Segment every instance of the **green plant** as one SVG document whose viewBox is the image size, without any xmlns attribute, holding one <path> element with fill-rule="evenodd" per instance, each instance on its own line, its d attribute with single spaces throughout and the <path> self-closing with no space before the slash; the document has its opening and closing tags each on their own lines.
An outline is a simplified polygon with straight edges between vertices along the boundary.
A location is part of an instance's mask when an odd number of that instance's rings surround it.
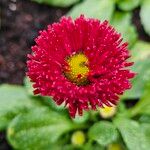
<svg viewBox="0 0 150 150">
<path fill-rule="evenodd" d="M 149 0 L 84 0 L 72 7 L 67 15 L 69 15 L 75 18 L 83 13 L 89 17 L 97 18 L 103 20 L 107 19 L 117 30 L 123 34 L 125 40 L 129 41 L 129 46 L 133 57 L 131 58 L 135 63 L 132 69 L 139 74 L 133 80 L 133 88 L 122 96 L 114 116 L 108 119 L 105 119 L 97 112 L 92 111 L 88 112 L 84 112 L 84 116 L 71 119 L 68 115 L 66 109 L 62 106 L 57 107 L 50 97 L 46 97 L 34 96 L 32 92 L 32 87 L 28 78 L 25 78 L 24 86 L 11 85 L 5 84 L 0 86 L 0 131 L 6 130 L 7 134 L 7 138 L 10 144 L 14 149 L 29 150 L 48 150 L 52 149 L 61 150 L 59 149 L 70 150 L 77 149 L 90 150 L 94 149 L 102 150 L 106 149 L 111 150 L 116 146 L 123 150 L 129 149 L 130 150 L 148 150 L 150 146 L 150 71 L 150 62 L 149 58 L 150 54 L 150 43 L 139 40 L 137 31 L 131 20 L 133 14 L 132 10 L 140 6 L 141 6 L 140 15 L 142 23 L 147 34 L 149 34 L 149 29 L 150 25 L 148 16 L 150 10 L 149 5 Z M 42 3 L 43 2 L 55 6 L 66 7 L 80 1 L 76 0 L 68 1 L 70 0 L 56 0 L 58 1 L 50 0 L 34 0 Z M 78 134 L 78 136 L 84 135 L 84 141 L 77 145 L 71 141 L 71 136 L 79 130 L 84 134 Z M 127 108 L 127 99 L 131 104 L 137 102 L 131 108 Z"/>
</svg>

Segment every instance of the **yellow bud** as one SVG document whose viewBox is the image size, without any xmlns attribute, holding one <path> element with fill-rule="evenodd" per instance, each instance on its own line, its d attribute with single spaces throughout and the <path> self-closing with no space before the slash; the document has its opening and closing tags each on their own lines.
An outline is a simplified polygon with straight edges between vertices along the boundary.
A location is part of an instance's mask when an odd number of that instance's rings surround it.
<svg viewBox="0 0 150 150">
<path fill-rule="evenodd" d="M 14 135 L 14 131 L 15 132 L 13 128 L 8 128 L 8 135 L 10 136 Z"/>
<path fill-rule="evenodd" d="M 99 110 L 101 117 L 107 119 L 108 118 L 112 118 L 110 117 L 114 116 L 117 110 L 116 106 L 108 107 L 109 106 L 104 106 L 104 108 L 99 108 Z"/>
<path fill-rule="evenodd" d="M 74 132 L 71 138 L 71 141 L 73 145 L 80 146 L 84 144 L 85 140 L 85 134 L 81 131 L 78 131 Z"/>
<path fill-rule="evenodd" d="M 107 149 L 108 150 L 123 150 L 122 146 L 120 144 L 114 143 L 115 144 L 110 144 Z"/>
</svg>

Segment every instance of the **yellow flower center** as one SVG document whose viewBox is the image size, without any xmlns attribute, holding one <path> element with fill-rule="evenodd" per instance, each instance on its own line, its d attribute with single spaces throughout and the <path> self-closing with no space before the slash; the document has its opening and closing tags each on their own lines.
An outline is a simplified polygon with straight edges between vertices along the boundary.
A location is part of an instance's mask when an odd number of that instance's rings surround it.
<svg viewBox="0 0 150 150">
<path fill-rule="evenodd" d="M 66 59 L 67 67 L 66 65 L 64 73 L 67 78 L 72 82 L 78 85 L 84 85 L 88 84 L 88 82 L 87 77 L 89 72 L 88 63 L 88 58 L 82 53 L 77 53 L 79 54 L 75 54 L 70 56 Z"/>
</svg>

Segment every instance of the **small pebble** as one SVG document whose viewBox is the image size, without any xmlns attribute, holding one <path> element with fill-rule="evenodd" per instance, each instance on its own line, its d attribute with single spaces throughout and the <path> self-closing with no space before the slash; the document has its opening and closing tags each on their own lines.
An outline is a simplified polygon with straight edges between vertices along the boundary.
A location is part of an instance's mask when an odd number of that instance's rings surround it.
<svg viewBox="0 0 150 150">
<path fill-rule="evenodd" d="M 9 9 L 13 11 L 16 11 L 17 7 L 16 8 L 16 4 L 12 3 L 9 4 Z"/>
</svg>

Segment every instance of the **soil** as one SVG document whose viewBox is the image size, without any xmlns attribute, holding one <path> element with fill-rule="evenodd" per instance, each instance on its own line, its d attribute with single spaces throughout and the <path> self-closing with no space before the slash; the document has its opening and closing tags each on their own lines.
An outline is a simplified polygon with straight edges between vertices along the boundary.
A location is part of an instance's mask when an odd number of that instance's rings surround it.
<svg viewBox="0 0 150 150">
<path fill-rule="evenodd" d="M 45 5 L 40 5 L 36 3 L 32 2 L 28 0 L 0 0 L 0 11 L 1 9 L 0 23 L 1 27 L 0 28 L 0 84 L 2 83 L 19 84 L 23 84 L 23 79 L 25 75 L 26 65 L 26 55 L 31 52 L 30 47 L 35 44 L 34 43 L 34 38 L 37 37 L 39 30 L 46 28 L 47 25 L 52 23 L 56 21 L 63 15 L 67 12 L 69 8 L 66 9 L 50 7 Z M 150 41 L 150 39 L 148 35 L 146 35 L 140 22 L 139 12 L 139 8 L 134 11 L 134 13 L 132 21 L 135 25 L 139 34 L 139 38 L 142 40 L 146 41 Z M 11 149 L 5 138 L 5 133 L 0 133 L 0 150 L 11 150 Z"/>
<path fill-rule="evenodd" d="M 12 149 L 9 145 L 6 140 L 6 133 L 5 132 L 1 132 L 0 135 L 0 150 L 12 150 Z"/>
<path fill-rule="evenodd" d="M 140 8 L 138 8 L 134 10 L 133 13 L 132 22 L 135 26 L 137 30 L 140 41 L 141 40 L 145 41 L 150 42 L 150 38 L 145 32 L 140 20 L 139 11 L 140 13 Z"/>
<path fill-rule="evenodd" d="M 0 83 L 22 84 L 23 82 L 23 77 L 25 76 L 26 62 L 26 56 L 30 51 L 30 47 L 34 44 L 34 40 L 33 40 L 38 34 L 39 30 L 46 28 L 47 25 L 53 23 L 54 21 L 58 21 L 59 18 L 66 13 L 68 9 L 53 8 L 45 5 L 40 5 L 36 3 L 32 2 L 28 0 L 0 0 L 0 4 L 2 11 L 1 23 L 0 38 Z"/>
</svg>

